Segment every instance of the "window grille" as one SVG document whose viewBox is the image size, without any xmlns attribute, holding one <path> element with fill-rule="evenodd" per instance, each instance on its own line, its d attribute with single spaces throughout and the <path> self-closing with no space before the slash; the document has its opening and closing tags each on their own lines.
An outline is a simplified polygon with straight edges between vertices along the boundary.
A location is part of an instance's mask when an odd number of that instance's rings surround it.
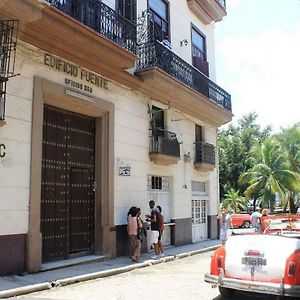
<svg viewBox="0 0 300 300">
<path fill-rule="evenodd" d="M 156 176 L 148 175 L 148 190 L 151 191 L 169 191 L 169 177 L 163 176 Z"/>
<path fill-rule="evenodd" d="M 192 181 L 192 185 L 191 183 L 192 188 L 192 192 L 195 193 L 206 193 L 206 183 L 204 182 L 196 181 Z"/>
<path fill-rule="evenodd" d="M 14 71 L 15 63 L 16 45 L 18 29 L 18 20 L 0 20 L 0 120 L 4 120 L 5 116 L 5 108 L 6 94 L 7 82 L 9 78 L 15 76 Z"/>
</svg>

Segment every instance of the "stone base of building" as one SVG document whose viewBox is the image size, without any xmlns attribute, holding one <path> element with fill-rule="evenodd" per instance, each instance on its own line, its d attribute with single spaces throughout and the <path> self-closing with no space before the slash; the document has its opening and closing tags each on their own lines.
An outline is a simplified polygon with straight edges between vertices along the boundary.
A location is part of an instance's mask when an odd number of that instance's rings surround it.
<svg viewBox="0 0 300 300">
<path fill-rule="evenodd" d="M 26 270 L 26 234 L 18 234 L 14 235 L 4 235 L 0 236 L 0 243 L 1 247 L 0 256 L 0 276 L 4 276 L 16 274 L 23 274 Z"/>
</svg>

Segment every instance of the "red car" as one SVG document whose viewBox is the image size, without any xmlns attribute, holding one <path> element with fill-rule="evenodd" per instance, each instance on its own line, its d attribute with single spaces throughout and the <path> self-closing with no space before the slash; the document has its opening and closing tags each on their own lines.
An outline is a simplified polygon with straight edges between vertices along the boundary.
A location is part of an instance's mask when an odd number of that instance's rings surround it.
<svg viewBox="0 0 300 300">
<path fill-rule="evenodd" d="M 232 223 L 233 227 L 236 228 L 248 228 L 252 225 L 251 224 L 250 214 L 246 213 L 239 213 L 231 215 Z"/>
<path fill-rule="evenodd" d="M 229 298 L 237 291 L 235 290 L 253 292 L 259 294 L 277 295 L 277 299 L 282 299 L 283 296 L 300 298 L 300 216 L 292 215 L 281 215 L 279 216 L 270 216 L 266 217 L 265 227 L 263 227 L 261 233 L 242 234 L 229 237 L 225 245 L 217 249 L 212 258 L 210 272 L 205 275 L 205 281 L 219 288 L 220 294 Z"/>
</svg>

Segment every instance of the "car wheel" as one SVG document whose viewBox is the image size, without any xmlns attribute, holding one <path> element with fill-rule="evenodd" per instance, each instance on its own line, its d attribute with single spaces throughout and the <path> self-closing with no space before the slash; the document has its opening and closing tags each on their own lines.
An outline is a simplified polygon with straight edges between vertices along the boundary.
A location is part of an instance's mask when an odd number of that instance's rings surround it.
<svg viewBox="0 0 300 300">
<path fill-rule="evenodd" d="M 232 297 L 234 295 L 235 291 L 234 289 L 227 288 L 220 286 L 219 287 L 219 291 L 222 296 L 227 297 Z"/>
<path fill-rule="evenodd" d="M 250 222 L 248 221 L 246 221 L 244 222 L 242 227 L 245 228 L 250 228 Z"/>
</svg>

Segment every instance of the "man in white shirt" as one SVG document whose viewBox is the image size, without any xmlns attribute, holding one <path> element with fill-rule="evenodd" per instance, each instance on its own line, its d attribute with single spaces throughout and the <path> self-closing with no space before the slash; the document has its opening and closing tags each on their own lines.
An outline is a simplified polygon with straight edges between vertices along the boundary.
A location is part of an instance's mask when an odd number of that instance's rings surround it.
<svg viewBox="0 0 300 300">
<path fill-rule="evenodd" d="M 260 213 L 260 209 L 261 208 L 257 207 L 255 212 L 253 213 L 252 214 L 250 218 L 252 225 L 255 231 L 257 232 L 261 230 L 261 226 L 260 226 L 262 214 Z"/>
</svg>

